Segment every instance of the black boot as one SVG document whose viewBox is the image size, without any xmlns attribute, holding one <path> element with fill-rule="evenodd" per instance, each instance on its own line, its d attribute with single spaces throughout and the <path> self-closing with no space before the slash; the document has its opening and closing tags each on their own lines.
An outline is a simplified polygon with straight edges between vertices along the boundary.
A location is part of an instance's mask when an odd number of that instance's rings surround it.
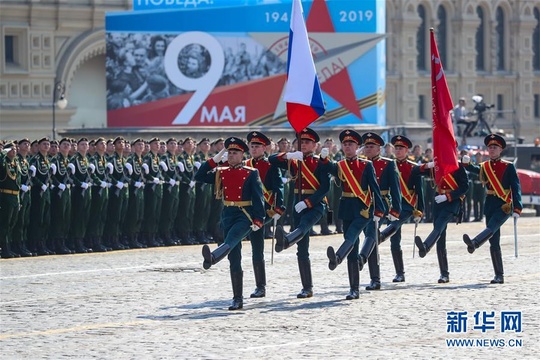
<svg viewBox="0 0 540 360">
<path fill-rule="evenodd" d="M 392 282 L 405 282 L 404 270 L 403 255 L 402 250 L 394 250 L 390 253 L 392 253 L 393 260 L 396 272 L 396 275 Z"/>
<path fill-rule="evenodd" d="M 418 248 L 419 252 L 419 256 L 422 258 L 426 256 L 427 254 L 432 248 L 436 243 L 440 236 L 440 233 L 434 230 L 428 235 L 428 236 L 424 242 L 422 242 L 421 238 L 418 236 L 415 237 L 415 243 Z"/>
<path fill-rule="evenodd" d="M 22 257 L 29 257 L 33 256 L 33 254 L 25 248 L 23 243 L 21 239 L 20 241 L 12 243 L 12 249 L 11 249 L 13 253 L 17 254 Z"/>
<path fill-rule="evenodd" d="M 60 237 L 59 238 L 55 238 L 54 242 L 55 244 L 55 252 L 58 254 L 70 254 L 72 253 L 71 250 L 66 247 L 65 246 L 64 242 L 64 238 Z"/>
<path fill-rule="evenodd" d="M 220 261 L 224 258 L 229 254 L 231 249 L 229 245 L 224 243 L 216 248 L 213 252 L 211 252 L 209 246 L 205 244 L 202 249 L 202 254 L 204 259 L 203 264 L 203 269 L 209 269 L 213 265 L 214 265 Z"/>
<path fill-rule="evenodd" d="M 491 250 L 490 252 L 494 270 L 495 274 L 495 276 L 493 280 L 491 280 L 491 284 L 503 284 L 504 282 L 504 274 L 502 256 L 501 250 Z"/>
<path fill-rule="evenodd" d="M 376 250 L 375 250 L 369 255 L 368 260 L 368 264 L 371 280 L 370 285 L 366 286 L 365 290 L 380 290 L 381 286 L 380 279 L 380 268 L 378 262 L 377 264 L 377 259 L 378 255 Z"/>
<path fill-rule="evenodd" d="M 110 237 L 110 244 L 113 250 L 125 250 L 125 248 L 119 241 L 119 237 L 118 235 L 114 235 Z"/>
<path fill-rule="evenodd" d="M 343 227 L 343 221 L 340 219 L 335 219 L 336 231 L 337 233 L 342 234 L 344 232 Z"/>
<path fill-rule="evenodd" d="M 238 272 L 230 272 L 233 291 L 233 299 L 231 304 L 228 309 L 231 310 L 238 310 L 243 308 L 243 272 L 242 271 Z"/>
<path fill-rule="evenodd" d="M 5 240 L 2 242 L 1 251 L 1 257 L 4 258 L 12 258 L 19 257 L 21 256 L 11 251 L 10 241 Z"/>
<path fill-rule="evenodd" d="M 447 253 L 446 249 L 444 250 L 437 250 L 437 253 L 440 270 L 441 275 L 438 281 L 438 283 L 448 283 L 449 281 L 449 273 L 448 266 Z"/>
<path fill-rule="evenodd" d="M 379 233 L 379 244 L 382 243 L 389 238 L 395 234 L 399 228 L 399 227 L 393 224 L 396 222 L 391 222 L 388 226 Z"/>
<path fill-rule="evenodd" d="M 250 296 L 252 298 L 260 298 L 265 297 L 266 276 L 265 271 L 265 265 L 264 261 L 253 261 L 253 266 L 255 278 L 256 285 L 256 289 L 254 291 Z"/>
<path fill-rule="evenodd" d="M 41 256 L 50 254 L 49 250 L 46 248 L 45 243 L 43 239 L 39 239 L 38 241 L 37 239 L 37 254 Z"/>
<path fill-rule="evenodd" d="M 335 232 L 329 229 L 329 226 L 327 216 L 329 215 L 325 214 L 321 217 L 320 223 L 321 229 L 321 235 L 331 235 L 335 234 Z"/>
<path fill-rule="evenodd" d="M 375 247 L 375 238 L 371 237 L 366 237 L 363 244 L 360 252 L 358 257 L 359 271 L 362 271 L 365 264 L 368 260 L 368 258 L 373 251 Z"/>
<path fill-rule="evenodd" d="M 128 235 L 127 240 L 130 248 L 133 249 L 137 249 L 144 248 L 144 245 L 143 245 L 137 241 L 137 236 L 135 235 Z"/>
<path fill-rule="evenodd" d="M 287 234 L 282 226 L 278 225 L 276 228 L 276 240 L 275 251 L 279 253 L 283 250 L 288 248 L 300 241 L 303 238 L 301 229 L 298 228 Z"/>
<path fill-rule="evenodd" d="M 346 300 L 351 300 L 360 298 L 359 297 L 359 271 L 358 262 L 356 261 L 349 261 L 347 262 L 348 268 L 348 273 L 350 286 L 350 290 L 348 295 L 346 296 Z"/>
<path fill-rule="evenodd" d="M 352 251 L 354 244 L 349 241 L 344 241 L 343 243 L 337 251 L 336 253 L 330 245 L 327 249 L 327 256 L 329 260 L 329 269 L 334 270 L 349 254 Z"/>
<path fill-rule="evenodd" d="M 82 240 L 82 238 L 76 238 L 74 239 L 75 245 L 75 249 L 76 253 L 86 253 L 88 252 L 86 247 L 84 247 Z"/>
<path fill-rule="evenodd" d="M 100 237 L 96 236 L 90 238 L 92 246 L 92 249 L 96 252 L 106 252 L 107 250 L 107 248 L 102 245 L 101 242 Z"/>
<path fill-rule="evenodd" d="M 303 287 L 301 291 L 297 296 L 297 298 L 309 298 L 313 296 L 312 283 L 312 277 L 310 260 L 298 260 L 298 263 L 300 274 L 302 285 Z"/>
<path fill-rule="evenodd" d="M 466 245 L 467 245 L 467 249 L 470 254 L 474 253 L 475 250 L 481 246 L 493 236 L 493 232 L 488 228 L 486 228 L 473 239 L 471 240 L 469 236 L 466 234 L 463 235 L 463 240 Z"/>
</svg>

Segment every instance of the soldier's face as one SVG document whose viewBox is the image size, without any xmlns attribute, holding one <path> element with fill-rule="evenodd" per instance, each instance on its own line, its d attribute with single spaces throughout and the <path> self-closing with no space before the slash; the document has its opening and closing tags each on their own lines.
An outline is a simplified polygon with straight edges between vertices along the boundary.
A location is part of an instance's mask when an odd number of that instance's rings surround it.
<svg viewBox="0 0 540 360">
<path fill-rule="evenodd" d="M 395 155 L 398 160 L 402 160 L 406 158 L 407 157 L 408 149 L 408 148 L 401 146 L 395 146 Z"/>
<path fill-rule="evenodd" d="M 171 141 L 166 145 L 167 147 L 167 151 L 171 153 L 171 154 L 175 154 L 178 146 L 176 141 Z"/>
<path fill-rule="evenodd" d="M 370 159 L 380 154 L 380 146 L 378 145 L 373 144 L 369 144 L 364 146 L 364 153 L 368 159 Z"/>
<path fill-rule="evenodd" d="M 96 143 L 96 151 L 102 154 L 103 153 L 104 153 L 106 149 L 106 145 L 105 142 L 102 141 L 98 141 L 100 142 Z"/>
<path fill-rule="evenodd" d="M 355 156 L 356 154 L 356 150 L 358 149 L 358 145 L 356 142 L 350 141 L 346 141 L 342 143 L 342 148 L 344 153 L 347 158 L 351 158 Z"/>
<path fill-rule="evenodd" d="M 221 141 L 217 143 L 216 142 L 215 147 L 217 152 L 221 151 L 224 147 L 224 143 L 225 142 Z"/>
<path fill-rule="evenodd" d="M 57 144 L 51 144 L 49 151 L 50 154 L 52 155 L 56 155 L 58 152 L 59 148 Z"/>
<path fill-rule="evenodd" d="M 39 144 L 39 150 L 42 154 L 46 154 L 49 151 L 50 147 L 50 142 L 46 141 L 44 141 Z"/>
<path fill-rule="evenodd" d="M 113 152 L 115 149 L 115 147 L 113 143 L 108 143 L 106 146 L 106 150 L 109 152 Z"/>
<path fill-rule="evenodd" d="M 83 155 L 84 155 L 87 153 L 89 146 L 88 142 L 86 141 L 80 141 L 77 145 L 77 151 Z"/>
<path fill-rule="evenodd" d="M 257 143 L 250 143 L 250 154 L 253 158 L 257 158 L 263 156 L 264 154 L 265 149 L 264 145 Z"/>
<path fill-rule="evenodd" d="M 30 147 L 30 143 L 26 141 L 19 143 L 18 147 L 19 151 L 19 152 L 23 153 L 27 153 L 28 152 Z"/>
<path fill-rule="evenodd" d="M 317 143 L 313 141 L 304 139 L 302 139 L 301 142 L 301 149 L 302 153 L 307 154 L 314 152 L 317 146 Z"/>
<path fill-rule="evenodd" d="M 160 148 L 159 142 L 155 141 L 151 143 L 150 144 L 150 150 L 155 153 L 157 153 L 159 150 L 159 146 Z"/>
<path fill-rule="evenodd" d="M 243 158 L 243 152 L 238 150 L 236 150 L 230 149 L 232 150 L 228 150 L 228 163 L 233 166 L 238 164 L 241 163 L 241 162 Z"/>
<path fill-rule="evenodd" d="M 278 148 L 279 152 L 285 152 L 289 151 L 290 145 L 290 143 L 286 141 L 283 141 L 278 143 Z"/>
<path fill-rule="evenodd" d="M 501 154 L 503 149 L 500 146 L 496 145 L 491 145 L 488 147 L 488 151 L 490 159 L 497 159 Z"/>
<path fill-rule="evenodd" d="M 120 140 L 115 143 L 114 144 L 115 151 L 121 154 L 122 154 L 125 146 L 125 142 Z"/>
<path fill-rule="evenodd" d="M 132 149 L 135 153 L 139 155 L 143 152 L 144 148 L 144 143 L 140 141 L 132 145 Z"/>
<path fill-rule="evenodd" d="M 71 146 L 71 144 L 69 142 L 65 141 L 60 144 L 60 152 L 65 156 L 69 153 Z"/>
</svg>

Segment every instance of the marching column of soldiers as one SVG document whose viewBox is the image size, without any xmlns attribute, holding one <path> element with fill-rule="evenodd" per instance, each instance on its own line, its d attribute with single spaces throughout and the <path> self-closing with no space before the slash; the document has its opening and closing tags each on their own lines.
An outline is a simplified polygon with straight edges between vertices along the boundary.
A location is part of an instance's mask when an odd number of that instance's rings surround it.
<svg viewBox="0 0 540 360">
<path fill-rule="evenodd" d="M 252 246 L 252 263 L 256 286 L 251 298 L 265 298 L 267 284 L 264 253 L 264 239 L 269 237 L 268 228 L 275 232 L 275 251 L 279 253 L 296 245 L 301 288 L 297 298 L 308 298 L 314 295 L 309 244 L 315 224 L 325 228 L 329 206 L 337 213 L 336 230 L 343 235 L 343 243 L 336 251 L 332 246 L 327 248 L 328 266 L 332 271 L 346 259 L 350 288 L 346 300 L 359 299 L 360 272 L 367 262 L 371 280 L 366 290 L 381 290 L 379 245 L 389 238 L 392 258 L 396 272 L 392 282 L 405 282 L 405 269 L 401 244 L 401 226 L 408 222 L 419 223 L 424 217 L 429 203 L 433 203 L 433 230 L 424 241 L 417 235 L 414 240 L 422 259 L 436 244 L 440 273 L 439 283 L 450 282 L 446 245 L 447 224 L 455 220 L 459 223 L 463 215 L 463 200 L 470 184 L 485 186 L 486 200 L 483 209 L 475 209 L 475 217 L 486 215 L 486 228 L 474 237 L 464 234 L 463 239 L 471 255 L 488 240 L 495 276 L 491 284 L 505 283 L 500 242 L 500 227 L 511 216 L 516 222 L 522 211 L 520 183 L 514 165 L 499 158 L 506 142 L 499 135 L 491 134 L 484 139 L 490 160 L 472 164 L 468 155 L 463 156 L 457 170 L 444 176 L 439 185 L 433 187 L 433 194 L 424 192 L 421 184 L 434 177 L 434 162 L 411 162 L 408 153 L 413 144 L 406 136 L 398 135 L 390 139 L 395 151 L 394 159 L 381 157 L 382 137 L 372 132 L 361 135 L 351 129 L 340 132 L 341 151 L 325 147 L 315 154 L 320 137 L 313 129 L 307 128 L 300 133 L 296 150 L 285 138 L 278 141 L 279 150 L 274 154 L 271 139 L 257 130 L 246 135 L 247 143 L 236 136 L 212 142 L 207 137 L 198 142 L 190 137 L 183 140 L 153 138 L 148 141 L 138 138 L 129 143 L 121 136 L 111 139 L 64 138 L 57 142 L 44 137 L 31 143 L 27 138 L 0 145 L 0 242 L 2 258 L 58 254 L 84 253 L 159 246 L 202 244 L 203 266 L 206 270 L 228 256 L 233 294 L 230 310 L 242 309 L 243 303 L 242 240 L 249 240 Z M 360 235 L 363 231 L 366 236 L 360 248 Z M 219 243 L 212 252 L 209 243 Z M 290 225 L 290 232 L 285 232 L 284 225 Z M 469 182 L 468 174 L 476 177 Z"/>
</svg>

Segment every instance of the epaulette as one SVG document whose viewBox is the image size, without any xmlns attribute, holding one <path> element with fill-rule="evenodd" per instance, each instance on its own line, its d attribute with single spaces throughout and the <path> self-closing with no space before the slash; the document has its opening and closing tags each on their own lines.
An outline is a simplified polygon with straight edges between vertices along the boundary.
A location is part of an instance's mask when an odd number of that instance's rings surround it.
<svg viewBox="0 0 540 360">
<path fill-rule="evenodd" d="M 409 159 L 407 159 L 407 163 L 408 163 L 412 165 L 417 166 L 418 164 L 413 161 Z"/>
<path fill-rule="evenodd" d="M 245 165 L 243 165 L 243 168 L 248 170 L 251 171 L 257 170 L 256 168 L 247 166 Z"/>
<path fill-rule="evenodd" d="M 389 162 L 394 161 L 392 159 L 385 157 L 380 156 L 380 159 L 387 161 L 385 162 Z"/>
</svg>

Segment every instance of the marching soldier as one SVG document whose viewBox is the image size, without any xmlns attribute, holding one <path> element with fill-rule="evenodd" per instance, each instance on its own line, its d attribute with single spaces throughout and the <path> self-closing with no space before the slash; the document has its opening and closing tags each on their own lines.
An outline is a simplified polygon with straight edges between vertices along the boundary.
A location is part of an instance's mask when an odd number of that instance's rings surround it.
<svg viewBox="0 0 540 360">
<path fill-rule="evenodd" d="M 143 158 L 142 153 L 144 149 L 144 140 L 139 138 L 130 143 L 133 153 L 127 158 L 126 165 L 130 178 L 128 208 L 127 208 L 124 232 L 127 238 L 127 245 L 131 248 L 146 248 L 146 245 L 142 244 L 137 240 L 140 233 L 144 215 L 144 191 Z"/>
<path fill-rule="evenodd" d="M 264 203 L 261 182 L 258 170 L 242 165 L 243 154 L 248 151 L 248 146 L 239 138 L 231 137 L 225 140 L 225 148 L 212 158 L 202 164 L 196 175 L 196 180 L 210 184 L 215 184 L 215 196 L 223 199 L 224 207 L 222 215 L 222 226 L 224 230 L 224 242 L 211 253 L 208 244 L 203 246 L 202 253 L 204 258 L 203 267 L 207 269 L 219 262 L 228 255 L 230 263 L 230 272 L 233 291 L 233 300 L 229 310 L 243 309 L 243 273 L 241 263 L 241 241 L 252 231 L 258 231 L 263 227 L 264 219 Z M 219 162 L 221 161 L 226 150 L 228 151 L 228 166 L 218 167 Z"/>
<path fill-rule="evenodd" d="M 143 158 L 143 172 L 146 183 L 144 190 L 144 199 L 145 205 L 142 229 L 143 236 L 146 240 L 146 245 L 150 247 L 161 246 L 163 245 L 157 241 L 157 230 L 161 209 L 161 202 L 163 194 L 163 179 L 161 170 L 166 171 L 168 169 L 165 163 L 161 161 L 158 152 L 159 152 L 160 142 L 159 138 L 152 138 L 149 142 L 150 150 Z"/>
<path fill-rule="evenodd" d="M 359 265 L 358 261 L 359 241 L 359 235 L 376 215 L 379 219 L 384 215 L 385 206 L 382 200 L 373 165 L 369 161 L 357 158 L 357 149 L 362 143 L 362 137 L 353 130 L 344 130 L 339 135 L 345 159 L 338 161 L 329 161 L 330 173 L 337 178 L 343 190 L 339 206 L 339 215 L 343 221 L 344 241 L 336 253 L 331 245 L 327 250 L 330 271 L 335 269 L 347 257 L 348 272 L 350 287 L 350 291 L 345 299 L 350 300 L 359 298 Z M 321 158 L 326 157 L 328 149 L 321 150 Z"/>
<path fill-rule="evenodd" d="M 77 151 L 71 160 L 75 170 L 73 176 L 72 199 L 72 223 L 70 233 L 75 245 L 75 252 L 82 253 L 92 252 L 92 249 L 85 246 L 83 242 L 88 224 L 91 201 L 91 188 L 92 184 L 90 164 L 87 157 L 88 146 L 88 138 L 82 137 L 77 142 Z"/>
<path fill-rule="evenodd" d="M 329 174 L 324 164 L 319 161 L 319 157 L 313 155 L 320 137 L 314 130 L 307 128 L 300 133 L 300 151 L 272 155 L 269 160 L 272 165 L 283 169 L 289 169 L 294 179 L 296 179 L 295 193 L 299 195 L 299 200 L 294 207 L 295 211 L 294 220 L 296 227 L 292 232 L 286 233 L 280 224 L 276 230 L 276 253 L 297 244 L 297 256 L 301 280 L 303 288 L 296 298 L 308 298 L 313 296 L 313 289 L 309 247 L 310 232 L 312 228 L 321 218 L 326 210 L 326 202 L 325 197 L 329 190 Z M 303 175 L 298 179 L 299 173 Z"/>
<path fill-rule="evenodd" d="M 126 160 L 123 155 L 123 151 L 125 143 L 125 139 L 119 135 L 113 140 L 114 152 L 109 158 L 109 162 L 106 166 L 109 173 L 109 178 L 112 185 L 111 190 L 109 193 L 108 212 L 104 233 L 106 234 L 108 241 L 108 245 L 115 250 L 122 250 L 126 248 L 120 242 L 121 230 L 123 229 L 129 198 L 129 178 L 126 174 L 127 170 L 125 168 Z"/>
<path fill-rule="evenodd" d="M 62 138 L 59 143 L 59 153 L 51 160 L 51 164 L 55 164 L 56 169 L 55 173 L 51 176 L 51 180 L 54 187 L 51 191 L 51 223 L 50 236 L 54 245 L 54 251 L 58 254 L 70 254 L 75 252 L 75 245 L 67 247 L 68 243 L 74 238 L 68 238 L 71 220 L 72 202 L 71 195 L 72 197 L 71 189 L 72 181 L 71 177 L 75 169 L 74 164 L 70 166 L 69 155 L 69 151 L 71 147 L 71 140 L 67 138 Z"/>
<path fill-rule="evenodd" d="M 399 186 L 399 180 L 395 162 L 391 159 L 385 158 L 380 156 L 381 148 L 384 144 L 384 140 L 378 135 L 370 132 L 362 135 L 364 146 L 363 150 L 365 155 L 374 165 L 375 173 L 382 197 L 386 204 L 385 216 L 392 222 L 397 221 L 401 212 L 401 194 Z M 370 285 L 366 286 L 366 290 L 380 290 L 381 285 L 380 278 L 379 252 L 374 240 L 378 238 L 377 234 L 379 230 L 376 226 L 377 222 L 380 226 L 382 224 L 375 218 L 364 230 L 366 237 L 359 256 L 359 265 L 361 271 L 367 259 L 371 280 Z"/>
<path fill-rule="evenodd" d="M 161 215 L 158 226 L 159 230 L 159 236 L 167 246 L 177 245 L 176 241 L 173 240 L 172 235 L 172 226 L 178 210 L 179 190 L 179 186 L 180 182 L 178 161 L 175 154 L 178 144 L 177 138 L 169 138 L 166 142 L 166 151 L 160 160 L 165 163 L 167 167 L 167 170 L 162 172 L 164 178 L 163 191 L 164 195 L 162 204 Z M 181 168 L 183 168 L 183 164 L 180 164 Z"/>
<path fill-rule="evenodd" d="M 469 175 L 473 182 L 473 203 L 474 221 L 479 222 L 483 220 L 484 214 L 484 205 L 486 194 L 486 192 L 482 182 L 479 178 L 479 174 L 475 174 L 474 172 L 469 172 Z M 479 166 L 482 162 L 482 153 L 478 152 L 475 155 L 475 159 L 474 164 Z"/>
<path fill-rule="evenodd" d="M 29 223 L 31 194 L 30 192 L 31 186 L 31 175 L 29 169 L 30 165 L 29 160 L 30 141 L 26 138 L 18 141 L 18 151 L 17 155 L 21 171 L 21 190 L 19 194 L 20 207 L 13 235 L 15 252 L 24 257 L 29 256 L 36 256 L 36 254 L 31 252 L 27 247 L 28 237 L 28 227 Z"/>
<path fill-rule="evenodd" d="M 495 274 L 492 284 L 504 284 L 504 274 L 502 256 L 500 245 L 500 228 L 509 217 L 516 219 L 520 216 L 523 206 L 521 200 L 521 189 L 519 179 L 515 168 L 513 164 L 500 158 L 502 152 L 506 146 L 504 138 L 495 134 L 490 134 L 483 140 L 488 149 L 490 160 L 483 162 L 479 166 L 470 164 L 470 158 L 466 157 L 463 161 L 469 171 L 479 174 L 479 178 L 487 188 L 487 194 L 484 209 L 486 217 L 486 228 L 472 239 L 467 234 L 463 234 L 463 240 L 467 246 L 468 252 L 472 254 L 478 248 L 489 240 L 490 244 L 490 253 Z"/>
<path fill-rule="evenodd" d="M 38 140 L 38 153 L 30 160 L 30 170 L 32 174 L 31 203 L 30 215 L 29 236 L 31 244 L 30 250 L 37 252 L 38 255 L 45 255 L 54 254 L 54 252 L 48 249 L 45 243 L 45 239 L 47 239 L 50 222 L 50 180 L 51 164 L 47 154 L 50 147 L 50 143 L 49 138 L 45 137 Z"/>
<path fill-rule="evenodd" d="M 399 220 L 393 222 L 379 233 L 379 243 L 383 242 L 390 237 L 391 245 L 391 252 L 396 272 L 393 282 L 405 282 L 403 255 L 401 245 L 401 226 L 412 218 L 417 225 L 422 220 L 424 206 L 423 205 L 422 179 L 419 166 L 407 157 L 408 150 L 412 147 L 412 142 L 406 137 L 402 135 L 396 135 L 390 140 L 395 150 L 395 160 L 398 172 L 401 195 L 402 209 L 400 213 Z"/>
<path fill-rule="evenodd" d="M 446 244 L 446 234 L 447 224 L 458 216 L 458 223 L 460 222 L 459 218 L 462 213 L 462 200 L 469 188 L 468 177 L 463 165 L 460 163 L 459 168 L 452 173 L 444 175 L 439 185 L 436 190 L 437 194 L 434 199 L 433 220 L 433 230 L 423 243 L 419 236 L 415 236 L 415 243 L 419 250 L 419 257 L 424 258 L 436 243 L 437 245 L 437 253 L 440 271 L 441 275 L 437 283 L 449 283 L 449 275 Z M 434 163 L 430 162 L 421 166 L 420 171 L 426 171 L 434 167 Z"/>
<path fill-rule="evenodd" d="M 101 137 L 95 140 L 95 146 L 96 150 L 94 155 L 90 160 L 96 169 L 91 175 L 94 186 L 92 188 L 92 201 L 90 211 L 89 226 L 87 230 L 87 237 L 92 245 L 93 251 L 100 252 L 109 251 L 113 248 L 108 248 L 103 245 L 103 239 L 104 227 L 106 222 L 109 196 L 109 186 L 112 186 L 109 182 L 106 155 L 106 140 Z M 111 163 L 110 168 L 113 168 Z"/>
<path fill-rule="evenodd" d="M 265 147 L 270 144 L 270 139 L 261 132 L 254 131 L 248 134 L 247 137 L 251 158 L 246 161 L 246 166 L 257 169 L 262 183 L 262 189 L 265 202 L 265 208 L 269 223 L 273 220 L 277 221 L 285 211 L 283 204 L 283 184 L 280 174 L 280 170 L 276 167 L 271 165 L 265 155 Z M 250 233 L 249 237 L 252 245 L 252 260 L 256 284 L 256 288 L 250 298 L 258 298 L 265 297 L 266 275 L 264 257 L 264 228 Z"/>
<path fill-rule="evenodd" d="M 16 225 L 19 208 L 19 195 L 21 184 L 21 175 L 19 162 L 17 158 L 17 147 L 15 143 L 9 142 L 4 145 L 3 149 L 0 153 L 0 222 L 1 220 L 0 233 L 1 258 L 9 258 L 20 257 L 19 254 L 11 251 L 11 247 L 13 240 L 13 231 Z"/>
</svg>

